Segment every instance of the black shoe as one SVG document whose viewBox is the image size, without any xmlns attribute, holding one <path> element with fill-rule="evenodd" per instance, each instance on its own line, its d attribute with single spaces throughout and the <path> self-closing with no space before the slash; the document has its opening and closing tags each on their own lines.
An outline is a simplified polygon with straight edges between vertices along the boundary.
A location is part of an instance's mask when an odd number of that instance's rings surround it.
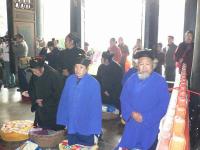
<svg viewBox="0 0 200 150">
<path fill-rule="evenodd" d="M 22 90 L 21 89 L 17 89 L 18 92 L 22 92 Z"/>
</svg>

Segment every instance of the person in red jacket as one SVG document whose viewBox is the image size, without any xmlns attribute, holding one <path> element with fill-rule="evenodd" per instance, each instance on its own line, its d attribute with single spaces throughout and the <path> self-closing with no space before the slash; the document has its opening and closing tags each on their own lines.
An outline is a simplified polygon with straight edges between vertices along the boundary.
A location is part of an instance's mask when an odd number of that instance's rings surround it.
<svg viewBox="0 0 200 150">
<path fill-rule="evenodd" d="M 113 60 L 118 63 L 120 63 L 122 55 L 121 52 L 120 48 L 115 44 L 117 43 L 115 38 L 111 38 L 110 41 L 110 48 L 109 46 L 108 51 L 113 54 L 114 54 Z"/>
</svg>

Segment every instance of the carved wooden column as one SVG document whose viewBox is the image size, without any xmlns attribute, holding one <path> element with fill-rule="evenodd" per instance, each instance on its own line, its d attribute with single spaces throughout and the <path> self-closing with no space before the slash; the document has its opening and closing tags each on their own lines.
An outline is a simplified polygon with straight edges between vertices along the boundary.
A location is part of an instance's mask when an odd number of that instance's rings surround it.
<svg viewBox="0 0 200 150">
<path fill-rule="evenodd" d="M 23 34 L 25 39 L 27 43 L 29 48 L 29 52 L 28 55 L 31 56 L 35 56 L 35 36 L 36 38 L 35 29 L 35 0 L 13 0 L 13 24 L 14 34 L 19 33 Z"/>
<path fill-rule="evenodd" d="M 85 4 L 85 1 L 83 0 L 70 0 L 70 32 L 76 32 L 81 40 L 81 44 L 80 45 L 83 49 L 84 45 L 85 33 Z"/>
<path fill-rule="evenodd" d="M 192 89 L 193 89 L 200 92 L 200 64 L 199 66 L 200 58 L 200 0 L 198 0 L 197 12 L 196 21 L 195 35 L 194 46 L 194 50 L 193 59 L 192 70 L 191 81 L 191 85 Z"/>
<path fill-rule="evenodd" d="M 191 90 L 198 92 L 200 92 L 200 67 L 199 63 L 200 61 L 200 0 L 197 0 L 197 14 L 195 15 L 196 17 L 195 37 L 194 42 L 194 48 L 193 59 L 191 76 L 191 80 L 190 84 Z M 190 138 L 191 146 L 197 145 L 199 143 L 200 133 L 200 125 L 199 123 L 200 119 L 199 115 L 200 109 L 200 96 L 195 94 L 191 94 L 189 109 L 190 111 Z M 192 10 L 196 12 L 195 10 L 196 6 L 195 8 L 191 8 Z M 193 19 L 190 20 L 193 21 Z M 194 24 L 192 23 L 191 23 L 192 25 Z M 192 3 L 192 0 L 191 1 Z M 193 147 L 192 148 L 193 150 Z"/>
<path fill-rule="evenodd" d="M 158 37 L 158 27 L 159 11 L 159 0 L 146 0 L 145 3 L 146 3 L 145 6 L 145 31 L 144 35 L 145 33 L 144 42 L 144 48 L 148 48 L 152 49 L 155 44 L 157 43 Z"/>
<path fill-rule="evenodd" d="M 196 18 L 197 2 L 197 0 L 185 0 L 185 10 L 184 25 L 184 33 L 188 30 L 193 30 L 191 31 L 195 32 Z"/>
<path fill-rule="evenodd" d="M 36 9 L 36 13 L 35 11 L 36 15 L 36 21 L 35 19 L 36 23 L 36 37 L 41 39 L 42 37 L 43 39 L 43 21 L 44 17 L 43 19 L 44 15 L 43 13 L 44 5 L 44 0 L 36 0 L 36 5 L 35 3 Z"/>
</svg>

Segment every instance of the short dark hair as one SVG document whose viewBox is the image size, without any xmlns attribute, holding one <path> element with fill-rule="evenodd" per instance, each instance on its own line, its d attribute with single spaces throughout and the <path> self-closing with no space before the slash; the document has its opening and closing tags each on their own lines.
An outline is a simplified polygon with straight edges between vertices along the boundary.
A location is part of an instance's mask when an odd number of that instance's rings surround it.
<svg viewBox="0 0 200 150">
<path fill-rule="evenodd" d="M 174 36 L 170 35 L 167 37 L 174 39 Z"/>
<path fill-rule="evenodd" d="M 24 37 L 22 34 L 18 33 L 14 36 L 17 38 L 23 39 Z"/>
<path fill-rule="evenodd" d="M 74 45 L 75 47 L 79 46 L 80 41 L 81 41 L 79 37 L 78 33 L 74 32 L 73 33 L 69 33 L 66 37 L 71 38 L 69 39 L 73 40 Z"/>
<path fill-rule="evenodd" d="M 188 30 L 185 32 L 185 36 L 187 34 L 192 34 L 193 38 L 194 36 L 194 34 L 192 30 Z"/>
<path fill-rule="evenodd" d="M 162 43 L 157 43 L 157 47 L 158 46 L 162 47 L 163 46 Z"/>
<path fill-rule="evenodd" d="M 88 42 L 84 42 L 84 46 L 89 46 L 89 43 Z"/>
<path fill-rule="evenodd" d="M 115 42 L 116 42 L 116 39 L 115 38 L 111 38 L 110 41 Z"/>
<path fill-rule="evenodd" d="M 76 59 L 75 65 L 76 64 L 81 64 L 85 66 L 86 66 L 86 69 L 88 67 L 91 62 L 91 60 L 87 57 L 85 57 L 87 56 L 83 54 L 79 54 L 79 55 Z"/>
<path fill-rule="evenodd" d="M 47 47 L 54 47 L 54 43 L 51 41 L 50 40 L 47 44 Z"/>
<path fill-rule="evenodd" d="M 109 62 L 111 62 L 114 55 L 113 53 L 110 53 L 110 51 L 104 51 L 102 54 L 102 58 L 107 59 L 108 59 Z"/>
</svg>

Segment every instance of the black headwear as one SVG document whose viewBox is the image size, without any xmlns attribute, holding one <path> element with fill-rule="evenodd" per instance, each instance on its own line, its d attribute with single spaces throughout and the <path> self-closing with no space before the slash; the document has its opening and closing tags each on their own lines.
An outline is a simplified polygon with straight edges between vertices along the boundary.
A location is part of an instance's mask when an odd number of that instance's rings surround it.
<svg viewBox="0 0 200 150">
<path fill-rule="evenodd" d="M 153 50 L 141 50 L 137 52 L 133 57 L 133 58 L 138 59 L 142 57 L 148 57 L 152 59 L 153 60 L 154 59 L 154 55 L 152 51 Z"/>
<path fill-rule="evenodd" d="M 44 63 L 45 61 L 43 57 L 34 57 L 32 58 L 31 58 L 30 62 L 29 60 L 30 68 L 40 68 L 44 66 Z"/>
<path fill-rule="evenodd" d="M 110 61 L 111 59 L 112 61 L 112 59 L 114 55 L 115 54 L 108 52 L 110 51 L 104 51 L 102 54 L 102 58 L 107 59 Z"/>
<path fill-rule="evenodd" d="M 89 58 L 82 54 L 79 54 L 79 57 L 77 57 L 75 64 L 81 64 L 87 67 L 88 67 L 91 62 L 91 60 Z"/>
</svg>

